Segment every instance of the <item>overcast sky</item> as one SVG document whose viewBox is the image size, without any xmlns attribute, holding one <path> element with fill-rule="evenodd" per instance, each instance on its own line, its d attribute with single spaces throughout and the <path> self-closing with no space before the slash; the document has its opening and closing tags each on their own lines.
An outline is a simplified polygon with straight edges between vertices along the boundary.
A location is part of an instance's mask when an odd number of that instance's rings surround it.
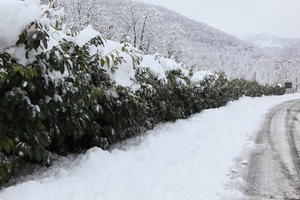
<svg viewBox="0 0 300 200">
<path fill-rule="evenodd" d="M 155 4 L 161 5 L 198 21 L 204 22 L 211 26 L 232 34 L 238 35 L 246 33 L 270 33 L 280 37 L 295 38 L 300 38 L 300 0 L 139 0 Z"/>
</svg>

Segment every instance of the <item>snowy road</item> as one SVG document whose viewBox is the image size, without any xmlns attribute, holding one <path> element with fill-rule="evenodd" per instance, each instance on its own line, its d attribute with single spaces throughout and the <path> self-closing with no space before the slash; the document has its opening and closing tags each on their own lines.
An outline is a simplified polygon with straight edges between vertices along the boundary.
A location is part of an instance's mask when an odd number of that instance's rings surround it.
<svg viewBox="0 0 300 200">
<path fill-rule="evenodd" d="M 300 199 L 300 129 L 300 100 L 296 100 L 292 101 L 289 101 L 278 106 L 269 113 L 261 131 L 260 131 L 256 142 L 258 147 L 253 151 L 247 175 L 247 182 L 246 191 L 250 198 L 255 200 L 260 199 L 263 197 L 267 199 Z"/>
<path fill-rule="evenodd" d="M 230 200 L 238 198 L 243 199 L 244 195 L 241 190 L 232 187 L 232 172 L 238 174 L 233 168 L 244 163 L 237 160 L 245 151 L 249 151 L 255 147 L 255 139 L 260 128 L 263 124 L 265 117 L 273 107 L 290 100 L 300 99 L 300 94 L 273 97 L 246 98 L 230 103 L 223 108 L 206 110 L 185 120 L 159 125 L 153 130 L 147 132 L 146 136 L 131 141 L 124 145 L 122 149 L 116 149 L 109 152 L 96 148 L 89 150 L 86 154 L 62 159 L 49 169 L 43 172 L 37 173 L 16 185 L 0 191 L 0 200 L 200 200 Z M 295 173 L 293 160 L 284 160 L 287 165 L 288 173 Z M 249 183 L 264 185 L 254 177 L 249 176 Z M 242 176 L 235 180 L 243 182 Z M 282 144 L 281 148 L 285 149 L 286 145 Z"/>
</svg>

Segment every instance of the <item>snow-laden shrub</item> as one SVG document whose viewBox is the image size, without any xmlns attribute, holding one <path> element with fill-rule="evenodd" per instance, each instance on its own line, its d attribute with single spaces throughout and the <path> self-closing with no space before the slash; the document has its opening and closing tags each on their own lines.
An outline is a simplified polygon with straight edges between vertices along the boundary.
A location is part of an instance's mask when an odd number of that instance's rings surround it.
<svg viewBox="0 0 300 200">
<path fill-rule="evenodd" d="M 155 65 L 164 66 L 166 70 L 162 72 L 162 67 L 152 66 L 147 67 L 143 62 L 146 58 L 125 42 L 120 50 L 106 50 L 105 41 L 101 36 L 95 34 L 85 42 L 79 43 L 64 29 L 63 18 L 59 14 L 51 13 L 51 9 L 43 11 L 43 21 L 31 23 L 21 35 L 15 46 L 0 55 L 0 185 L 19 173 L 30 163 L 48 166 L 60 155 L 81 152 L 95 146 L 105 149 L 118 142 L 143 133 L 159 123 L 185 118 L 206 108 L 213 108 L 225 105 L 229 101 L 236 99 L 244 95 L 253 96 L 284 94 L 282 87 L 265 86 L 243 80 L 229 80 L 222 74 L 211 75 L 202 80 L 192 81 L 192 75 L 179 68 L 174 68 L 175 62 L 155 56 Z M 120 85 L 121 81 L 116 74 L 121 71 L 124 79 L 131 81 L 129 86 Z M 55 19 L 55 23 L 51 21 L 47 23 L 47 19 Z M 126 61 L 125 57 L 130 58 L 131 62 Z M 58 32 L 65 37 L 58 37 Z M 61 39 L 54 40 L 54 35 Z"/>
</svg>

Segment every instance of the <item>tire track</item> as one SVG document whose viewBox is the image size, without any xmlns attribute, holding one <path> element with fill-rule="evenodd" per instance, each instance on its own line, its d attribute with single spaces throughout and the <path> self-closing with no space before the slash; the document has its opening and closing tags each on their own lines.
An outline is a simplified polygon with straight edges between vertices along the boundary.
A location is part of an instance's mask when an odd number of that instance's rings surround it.
<svg viewBox="0 0 300 200">
<path fill-rule="evenodd" d="M 288 132 L 289 141 L 291 153 L 294 161 L 294 164 L 297 174 L 298 179 L 300 176 L 300 170 L 299 153 L 298 148 L 296 144 L 297 143 L 297 139 L 296 135 L 297 133 L 295 130 L 296 123 L 299 123 L 299 121 L 297 117 L 297 114 L 300 110 L 300 106 L 297 102 L 292 108 L 288 110 L 288 118 L 287 122 Z"/>
<path fill-rule="evenodd" d="M 250 161 L 246 175 L 246 186 L 244 189 L 245 194 L 247 195 L 249 200 L 272 199 L 300 199 L 300 158 L 299 154 L 300 144 L 300 126 L 298 117 L 300 110 L 300 100 L 294 100 L 282 104 L 273 109 L 267 116 L 263 126 L 256 139 L 256 149 L 251 153 Z"/>
</svg>

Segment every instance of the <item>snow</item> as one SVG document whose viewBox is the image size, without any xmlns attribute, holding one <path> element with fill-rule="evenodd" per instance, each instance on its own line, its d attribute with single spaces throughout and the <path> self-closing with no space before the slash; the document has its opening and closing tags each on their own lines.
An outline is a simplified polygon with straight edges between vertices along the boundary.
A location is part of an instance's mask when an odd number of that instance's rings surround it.
<svg viewBox="0 0 300 200">
<path fill-rule="evenodd" d="M 132 66 L 134 66 L 133 65 L 132 61 L 128 58 L 126 63 L 123 63 L 120 65 L 118 67 L 115 71 L 114 73 L 111 73 L 111 77 L 116 83 L 118 85 L 125 87 L 130 87 L 134 85 L 134 81 L 133 81 L 135 78 L 135 71 Z"/>
<path fill-rule="evenodd" d="M 103 54 L 105 55 L 110 53 L 116 50 L 117 49 L 121 50 L 120 49 L 124 46 L 118 42 L 110 40 L 107 40 L 105 43 L 105 48 L 103 50 Z"/>
<path fill-rule="evenodd" d="M 139 89 L 139 85 L 138 85 L 135 77 L 136 69 L 134 69 L 133 58 L 137 57 L 141 58 L 141 63 L 137 64 L 136 68 L 148 68 L 160 79 L 166 78 L 166 72 L 170 70 L 175 70 L 179 69 L 187 76 L 189 73 L 189 71 L 185 69 L 184 65 L 175 61 L 171 59 L 165 58 L 158 54 L 150 55 L 143 55 L 140 51 L 129 44 L 126 48 L 128 51 L 123 52 L 124 44 L 110 40 L 106 40 L 108 41 L 104 41 L 104 47 L 102 46 L 95 47 L 91 45 L 90 52 L 92 54 L 100 53 L 101 56 L 108 56 L 112 54 L 116 57 L 122 57 L 124 61 L 120 64 L 116 66 L 114 72 L 106 65 L 105 68 L 110 76 L 116 83 L 118 85 L 125 87 L 129 87 L 133 90 Z M 68 38 L 68 40 L 71 40 L 81 46 L 85 44 L 93 38 L 97 36 L 101 36 L 100 33 L 94 30 L 92 26 L 88 26 L 88 27 L 79 32 L 75 38 Z M 206 74 L 210 72 L 202 72 Z"/>
<path fill-rule="evenodd" d="M 100 35 L 100 33 L 96 31 L 92 28 L 92 25 L 87 26 L 86 28 L 79 32 L 79 33 L 75 38 L 76 43 L 80 46 L 82 46 L 86 44 L 88 42 L 93 38 Z"/>
<path fill-rule="evenodd" d="M 183 64 L 178 63 L 174 60 L 163 57 L 159 57 L 159 62 L 162 67 L 163 67 L 164 71 L 174 70 L 178 70 L 179 69 L 186 75 L 188 75 L 188 70 L 184 69 L 182 65 Z"/>
<path fill-rule="evenodd" d="M 205 77 L 212 76 L 213 74 L 212 72 L 208 71 L 196 71 L 193 75 L 191 79 L 193 82 L 198 82 L 202 81 Z"/>
<path fill-rule="evenodd" d="M 217 109 L 206 110 L 185 120 L 180 120 L 174 123 L 168 123 L 157 126 L 154 130 L 148 131 L 146 136 L 129 141 L 120 148 L 107 152 L 95 147 L 86 153 L 75 158 L 71 156 L 61 160 L 48 170 L 32 177 L 27 181 L 3 190 L 0 194 L 0 199 L 11 200 L 92 200 L 96 199 L 111 200 L 195 200 L 203 199 L 208 200 L 220 200 L 226 198 L 232 199 L 242 195 L 226 186 L 230 181 L 229 175 L 234 168 L 235 160 L 245 149 L 253 147 L 253 139 L 268 111 L 274 106 L 285 101 L 300 98 L 300 93 L 282 96 L 251 98 L 246 97 L 234 102 L 230 102 L 227 106 Z"/>
<path fill-rule="evenodd" d="M 179 69 L 180 70 L 186 75 L 188 75 L 188 71 L 185 69 L 184 69 L 182 64 L 176 62 L 176 61 L 166 58 L 159 56 L 161 55 L 156 54 L 154 55 L 147 55 L 143 56 L 143 59 L 139 67 L 148 67 L 153 73 L 157 75 L 158 78 L 161 79 L 166 78 L 166 72 L 170 70 L 175 70 Z"/>
<path fill-rule="evenodd" d="M 40 8 L 39 1 L 35 0 L 18 1 L 16 0 L 1 0 L 0 7 L 1 12 L 0 13 L 0 53 L 3 53 L 5 49 L 9 47 L 14 45 L 17 41 L 19 36 L 25 28 L 29 24 L 39 18 L 41 9 Z"/>
<path fill-rule="evenodd" d="M 155 58 L 155 56 L 151 55 L 147 55 L 143 57 L 143 61 L 141 63 L 141 67 L 146 67 L 150 68 L 151 71 L 157 75 L 159 79 L 165 78 L 165 70 L 159 63 Z"/>
</svg>

